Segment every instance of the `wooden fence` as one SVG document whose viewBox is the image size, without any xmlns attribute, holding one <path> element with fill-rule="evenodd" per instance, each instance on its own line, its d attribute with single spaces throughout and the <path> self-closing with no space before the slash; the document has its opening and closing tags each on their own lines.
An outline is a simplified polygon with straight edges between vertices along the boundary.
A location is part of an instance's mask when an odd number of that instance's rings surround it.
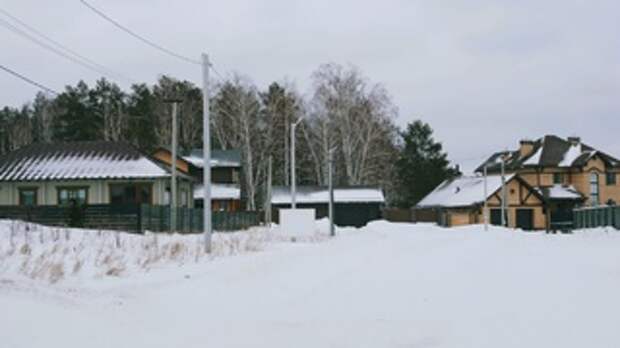
<svg viewBox="0 0 620 348">
<path fill-rule="evenodd" d="M 596 207 L 588 207 L 575 209 L 573 212 L 573 225 L 575 229 L 602 227 L 610 226 L 620 230 L 620 206 L 598 206 Z"/>
<path fill-rule="evenodd" d="M 141 233 L 145 231 L 160 232 L 170 232 L 170 207 L 166 206 L 136 205 L 109 205 L 89 205 L 68 207 L 60 206 L 0 206 L 0 219 L 11 219 L 37 223 L 50 226 L 69 227 L 80 227 L 92 229 L 107 229 Z M 212 212 L 213 231 L 229 231 L 242 230 L 260 224 L 260 216 L 258 212 L 241 211 L 241 212 Z M 195 208 L 177 208 L 177 232 L 184 233 L 195 233 L 202 232 L 203 220 L 203 210 Z"/>
</svg>

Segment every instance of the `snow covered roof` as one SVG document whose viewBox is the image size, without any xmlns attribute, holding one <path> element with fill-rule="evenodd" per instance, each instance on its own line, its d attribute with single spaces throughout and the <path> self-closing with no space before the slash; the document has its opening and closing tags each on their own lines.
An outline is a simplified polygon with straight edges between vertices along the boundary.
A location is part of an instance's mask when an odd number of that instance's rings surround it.
<svg viewBox="0 0 620 348">
<path fill-rule="evenodd" d="M 241 167 L 241 152 L 238 150 L 211 150 L 211 168 L 224 167 Z M 189 156 L 184 156 L 183 159 L 195 166 L 199 168 L 203 168 L 204 164 L 203 155 L 202 149 L 193 149 Z"/>
<path fill-rule="evenodd" d="M 470 206 L 483 203 L 487 197 L 484 197 L 484 176 L 461 176 L 461 177 L 446 180 L 420 201 L 416 207 L 461 207 Z M 489 197 L 495 192 L 501 188 L 502 182 L 501 175 L 487 175 L 487 193 Z M 515 175 L 506 176 L 506 182 L 509 182 Z"/>
<path fill-rule="evenodd" d="M 486 165 L 489 172 L 495 172 L 499 171 L 501 161 L 497 161 L 504 156 L 506 170 L 512 171 L 520 169 L 524 167 L 580 167 L 584 165 L 595 155 L 599 156 L 612 167 L 616 167 L 620 166 L 620 160 L 613 157 L 582 143 L 578 138 L 570 139 L 564 139 L 554 135 L 547 135 L 531 143 L 533 146 L 532 152 L 523 156 L 519 151 L 504 151 L 495 153 L 475 170 L 481 173 Z"/>
<path fill-rule="evenodd" d="M 215 183 L 211 185 L 211 195 L 212 199 L 219 200 L 239 200 L 241 196 L 240 189 L 239 185 L 227 184 L 215 184 Z M 203 190 L 203 185 L 195 185 L 194 188 L 193 195 L 194 199 L 203 199 L 204 195 Z"/>
<path fill-rule="evenodd" d="M 4 155 L 0 159 L 0 181 L 31 181 L 54 180 L 83 179 L 118 179 L 170 177 L 169 173 L 164 166 L 144 155 L 129 144 L 118 142 L 95 141 L 91 142 L 72 142 L 45 144 L 41 143 L 28 146 Z"/>
<path fill-rule="evenodd" d="M 567 200 L 579 200 L 584 198 L 582 194 L 577 191 L 573 186 L 564 186 L 557 184 L 550 187 L 544 187 L 538 189 L 541 194 L 545 197 L 550 199 Z"/>
<path fill-rule="evenodd" d="M 373 187 L 340 187 L 334 189 L 334 201 L 340 203 L 384 203 L 385 199 L 381 189 Z M 296 203 L 329 203 L 329 192 L 327 187 L 321 186 L 298 186 L 296 189 Z M 278 186 L 273 188 L 271 200 L 272 204 L 291 204 L 291 196 L 290 187 Z"/>
</svg>

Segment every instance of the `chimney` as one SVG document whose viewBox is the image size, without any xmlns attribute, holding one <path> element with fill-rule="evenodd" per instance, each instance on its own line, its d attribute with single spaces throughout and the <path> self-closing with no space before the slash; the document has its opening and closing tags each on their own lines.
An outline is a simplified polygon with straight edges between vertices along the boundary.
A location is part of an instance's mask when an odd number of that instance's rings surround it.
<svg viewBox="0 0 620 348">
<path fill-rule="evenodd" d="M 581 141 L 580 137 L 575 136 L 571 136 L 567 138 L 568 142 L 573 146 L 575 146 L 579 145 Z"/>
<path fill-rule="evenodd" d="M 534 146 L 534 141 L 532 140 L 524 139 L 520 141 L 520 150 L 519 148 L 520 156 L 521 158 L 525 157 L 529 155 L 533 152 Z"/>
</svg>

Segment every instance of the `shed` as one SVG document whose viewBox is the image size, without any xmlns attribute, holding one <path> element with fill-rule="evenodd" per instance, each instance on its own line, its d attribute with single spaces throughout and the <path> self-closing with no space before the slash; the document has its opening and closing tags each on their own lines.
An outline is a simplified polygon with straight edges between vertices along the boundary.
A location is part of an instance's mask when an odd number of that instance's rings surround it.
<svg viewBox="0 0 620 348">
<path fill-rule="evenodd" d="M 337 226 L 350 226 L 361 227 L 373 220 L 381 219 L 381 211 L 385 203 L 385 199 L 382 190 L 376 187 L 362 186 L 357 186 L 353 187 L 342 187 L 334 188 L 334 221 Z M 316 217 L 319 219 L 328 217 L 329 191 L 327 187 L 323 186 L 298 186 L 296 190 L 296 204 L 297 208 L 311 208 L 316 210 Z M 290 187 L 282 186 L 275 186 L 272 191 L 272 197 L 271 202 L 273 209 L 274 219 L 277 223 L 279 209 L 291 207 L 291 192 Z"/>
</svg>

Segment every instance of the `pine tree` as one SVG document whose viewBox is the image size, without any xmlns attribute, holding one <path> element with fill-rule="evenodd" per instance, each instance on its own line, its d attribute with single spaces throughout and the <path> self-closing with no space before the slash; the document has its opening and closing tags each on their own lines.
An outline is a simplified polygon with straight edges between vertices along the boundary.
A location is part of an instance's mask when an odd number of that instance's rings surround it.
<svg viewBox="0 0 620 348">
<path fill-rule="evenodd" d="M 53 137 L 55 141 L 89 141 L 102 139 L 103 119 L 95 112 L 93 95 L 87 84 L 80 80 L 76 87 L 68 86 L 65 92 L 61 93 L 54 101 L 54 107 L 57 113 L 53 120 L 52 126 L 53 132 Z"/>
<path fill-rule="evenodd" d="M 433 131 L 430 125 L 418 120 L 408 125 L 405 131 L 401 132 L 401 136 L 403 142 L 399 157 L 396 164 L 397 170 L 399 196 L 397 200 L 398 205 L 402 207 L 412 207 L 437 186 L 447 178 L 455 174 L 455 171 L 449 167 L 449 162 L 447 158 L 447 154 L 443 151 L 442 144 L 432 139 Z"/>
</svg>

